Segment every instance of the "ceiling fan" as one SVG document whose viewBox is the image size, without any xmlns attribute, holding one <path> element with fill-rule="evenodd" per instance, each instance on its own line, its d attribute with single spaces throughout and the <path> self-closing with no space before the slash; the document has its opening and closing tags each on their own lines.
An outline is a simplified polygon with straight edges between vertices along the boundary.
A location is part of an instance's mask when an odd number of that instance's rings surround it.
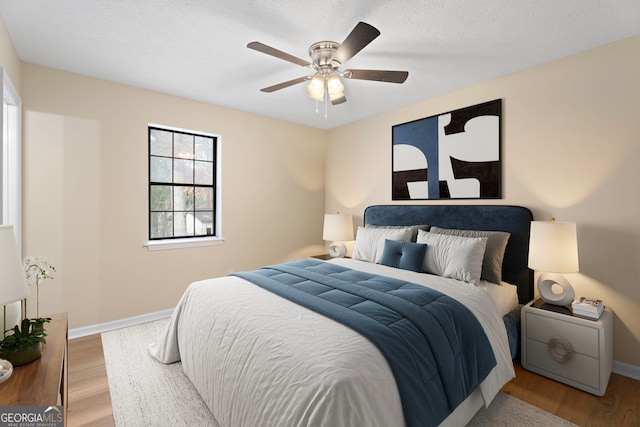
<svg viewBox="0 0 640 427">
<path fill-rule="evenodd" d="M 297 84 L 308 81 L 307 91 L 311 97 L 319 101 L 330 101 L 334 105 L 345 103 L 344 88 L 339 76 L 348 79 L 353 79 L 397 83 L 403 83 L 408 77 L 408 71 L 373 70 L 357 69 L 338 70 L 341 66 L 380 35 L 380 31 L 366 23 L 360 21 L 341 44 L 331 41 L 323 41 L 312 44 L 309 48 L 310 62 L 296 57 L 264 44 L 256 41 L 249 43 L 246 47 L 273 56 L 304 67 L 310 68 L 315 71 L 314 75 L 301 77 L 261 89 L 262 92 L 273 92 Z"/>
</svg>

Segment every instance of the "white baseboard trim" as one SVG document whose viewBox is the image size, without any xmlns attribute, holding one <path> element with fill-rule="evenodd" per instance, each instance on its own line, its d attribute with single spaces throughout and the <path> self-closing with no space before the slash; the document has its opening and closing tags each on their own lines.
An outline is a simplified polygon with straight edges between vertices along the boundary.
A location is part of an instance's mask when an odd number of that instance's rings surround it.
<svg viewBox="0 0 640 427">
<path fill-rule="evenodd" d="M 627 364 L 622 362 L 614 361 L 613 364 L 612 372 L 621 375 L 637 380 L 640 380 L 640 367 L 635 365 Z"/>
<path fill-rule="evenodd" d="M 169 317 L 173 314 L 174 308 L 160 311 L 131 317 L 89 326 L 71 329 L 69 331 L 69 340 L 73 339 L 101 333 L 113 330 L 127 327 L 158 320 Z"/>
</svg>

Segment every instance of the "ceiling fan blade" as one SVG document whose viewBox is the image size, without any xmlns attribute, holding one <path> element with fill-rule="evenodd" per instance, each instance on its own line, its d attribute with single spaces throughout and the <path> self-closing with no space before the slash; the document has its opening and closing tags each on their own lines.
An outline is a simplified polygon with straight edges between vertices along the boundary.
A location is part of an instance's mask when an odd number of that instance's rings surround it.
<svg viewBox="0 0 640 427">
<path fill-rule="evenodd" d="M 343 103 L 347 101 L 346 97 L 344 96 L 341 97 L 333 100 L 331 100 L 332 105 L 338 105 Z"/>
<path fill-rule="evenodd" d="M 335 60 L 343 64 L 355 55 L 377 37 L 380 35 L 380 31 L 368 24 L 363 22 L 359 22 L 347 37 L 337 50 L 333 58 Z"/>
<path fill-rule="evenodd" d="M 247 44 L 248 48 L 258 51 L 295 64 L 302 66 L 311 67 L 311 64 L 309 62 L 264 44 L 260 42 L 255 41 Z"/>
<path fill-rule="evenodd" d="M 313 77 L 307 76 L 303 77 L 302 77 L 287 81 L 271 86 L 261 89 L 262 92 L 265 92 L 270 93 L 284 88 L 310 80 Z"/>
<path fill-rule="evenodd" d="M 344 77 L 351 79 L 367 80 L 396 83 L 403 83 L 407 78 L 409 73 L 406 71 L 373 70 L 368 70 L 350 69 L 343 72 Z"/>
</svg>

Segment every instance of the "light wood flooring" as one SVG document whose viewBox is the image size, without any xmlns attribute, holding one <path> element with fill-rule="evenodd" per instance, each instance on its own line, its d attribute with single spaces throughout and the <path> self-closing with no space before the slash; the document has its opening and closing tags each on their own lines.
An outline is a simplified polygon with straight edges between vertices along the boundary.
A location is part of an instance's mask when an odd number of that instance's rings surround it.
<svg viewBox="0 0 640 427">
<path fill-rule="evenodd" d="M 583 427 L 593 427 L 606 426 L 625 427 L 640 426 L 640 381 L 612 373 L 606 394 L 602 397 L 595 396 L 525 370 L 516 362 L 516 378 L 503 387 L 502 391 L 513 396 Z M 69 366 L 68 427 L 87 426 L 114 426 L 113 417 L 100 334 L 69 341 Z"/>
</svg>

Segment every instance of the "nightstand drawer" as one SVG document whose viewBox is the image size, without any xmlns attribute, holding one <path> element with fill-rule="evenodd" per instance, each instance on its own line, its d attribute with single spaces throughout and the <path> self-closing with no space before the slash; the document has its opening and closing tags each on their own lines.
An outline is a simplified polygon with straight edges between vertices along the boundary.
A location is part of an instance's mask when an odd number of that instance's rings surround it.
<svg viewBox="0 0 640 427">
<path fill-rule="evenodd" d="M 567 339 L 570 342 L 574 352 L 594 358 L 599 358 L 599 330 L 595 328 L 590 328 L 583 325 L 572 323 L 569 321 L 562 322 L 552 318 L 528 312 L 527 311 L 526 334 L 526 338 L 538 341 L 546 346 L 550 339 L 557 336 Z"/>
<path fill-rule="evenodd" d="M 600 389 L 600 377 L 596 374 L 599 372 L 600 360 L 575 352 L 571 353 L 569 360 L 563 363 L 557 361 L 550 355 L 547 343 L 527 339 L 526 352 L 527 352 L 526 359 L 533 367 L 543 371 L 548 375 L 550 373 L 556 376 L 565 378 L 565 381 L 571 381 L 579 383 L 595 389 Z"/>
</svg>

